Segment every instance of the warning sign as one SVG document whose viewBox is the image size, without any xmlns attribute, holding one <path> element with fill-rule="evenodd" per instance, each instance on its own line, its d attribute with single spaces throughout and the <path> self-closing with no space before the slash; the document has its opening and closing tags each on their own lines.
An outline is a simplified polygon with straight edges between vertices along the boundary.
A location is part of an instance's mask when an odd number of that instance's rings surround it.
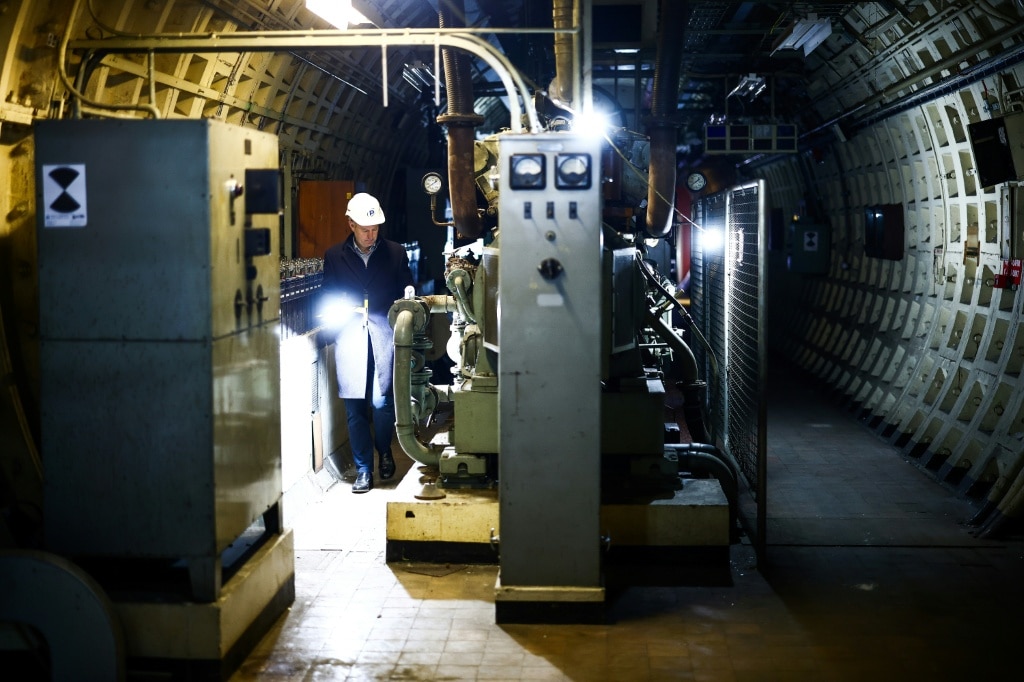
<svg viewBox="0 0 1024 682">
<path fill-rule="evenodd" d="M 86 177 L 85 164 L 65 164 L 63 165 L 46 165 L 42 166 L 43 224 L 44 228 L 78 228 L 87 226 Z"/>
</svg>

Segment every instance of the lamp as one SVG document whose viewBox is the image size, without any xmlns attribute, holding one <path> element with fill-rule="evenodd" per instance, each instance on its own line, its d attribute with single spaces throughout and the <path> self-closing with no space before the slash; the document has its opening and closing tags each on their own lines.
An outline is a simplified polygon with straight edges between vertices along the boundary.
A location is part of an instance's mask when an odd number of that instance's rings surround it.
<svg viewBox="0 0 1024 682">
<path fill-rule="evenodd" d="M 365 16 L 353 7 L 350 0 L 305 0 L 306 9 L 337 28 L 346 29 L 351 25 L 366 24 L 372 23 Z"/>
<path fill-rule="evenodd" d="M 782 34 L 773 45 L 772 56 L 780 50 L 795 50 L 802 49 L 806 57 L 814 50 L 827 38 L 832 34 L 831 23 L 829 18 L 818 19 L 816 14 L 811 13 L 806 19 L 798 20 Z"/>
<path fill-rule="evenodd" d="M 758 97 L 766 88 L 765 78 L 752 73 L 742 76 L 738 84 L 726 97 L 738 96 L 744 97 L 752 101 Z"/>
</svg>

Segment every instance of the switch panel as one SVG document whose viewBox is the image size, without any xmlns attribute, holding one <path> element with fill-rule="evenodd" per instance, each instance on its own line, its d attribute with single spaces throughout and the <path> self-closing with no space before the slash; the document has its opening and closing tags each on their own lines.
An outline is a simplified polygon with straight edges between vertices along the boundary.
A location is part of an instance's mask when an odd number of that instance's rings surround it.
<svg viewBox="0 0 1024 682">
<path fill-rule="evenodd" d="M 550 586 L 600 589 L 599 506 L 600 502 L 601 290 L 601 199 L 597 171 L 589 165 L 600 158 L 601 142 L 569 134 L 504 135 L 498 144 L 501 167 L 520 167 L 520 174 L 501 178 L 499 209 L 501 224 L 499 343 L 499 489 L 502 590 L 514 590 L 519 586 Z M 526 204 L 544 206 L 544 216 L 530 220 Z M 523 172 L 530 170 L 555 176 L 524 181 Z"/>
</svg>

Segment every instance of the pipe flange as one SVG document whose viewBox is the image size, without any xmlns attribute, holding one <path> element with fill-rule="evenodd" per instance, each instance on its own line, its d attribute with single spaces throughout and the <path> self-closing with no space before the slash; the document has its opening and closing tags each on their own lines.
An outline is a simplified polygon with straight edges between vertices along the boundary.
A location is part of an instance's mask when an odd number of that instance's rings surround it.
<svg viewBox="0 0 1024 682">
<path fill-rule="evenodd" d="M 446 276 L 446 285 L 450 291 L 454 291 L 454 287 L 453 283 L 456 278 L 462 277 L 466 292 L 468 289 L 472 282 L 467 272 L 462 268 L 456 267 L 449 271 Z"/>
<path fill-rule="evenodd" d="M 436 120 L 439 124 L 452 126 L 469 127 L 477 127 L 483 124 L 485 120 L 483 116 L 473 113 L 459 114 L 443 114 L 438 116 Z"/>
<path fill-rule="evenodd" d="M 421 334 L 425 332 L 429 318 L 429 308 L 423 300 L 419 299 L 401 299 L 394 302 L 389 310 L 388 315 L 388 320 L 391 327 L 394 328 L 399 314 L 404 311 L 408 311 L 412 313 L 413 317 L 413 334 Z"/>
</svg>

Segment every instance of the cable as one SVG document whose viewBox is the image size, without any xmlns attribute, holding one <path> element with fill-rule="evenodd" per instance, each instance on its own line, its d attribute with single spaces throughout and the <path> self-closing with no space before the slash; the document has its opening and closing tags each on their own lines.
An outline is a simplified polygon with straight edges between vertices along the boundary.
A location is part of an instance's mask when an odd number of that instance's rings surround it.
<svg viewBox="0 0 1024 682">
<path fill-rule="evenodd" d="M 161 114 L 155 104 L 143 105 L 110 105 L 91 100 L 75 88 L 67 74 L 65 64 L 68 44 L 70 40 L 74 17 L 78 15 L 82 0 L 75 0 L 68 22 L 67 28 L 59 46 L 58 59 L 58 76 L 69 93 L 88 106 L 96 109 L 112 111 L 123 111 L 128 110 L 139 111 L 148 113 L 155 119 L 161 118 Z M 150 63 L 152 84 L 152 59 Z"/>
</svg>

